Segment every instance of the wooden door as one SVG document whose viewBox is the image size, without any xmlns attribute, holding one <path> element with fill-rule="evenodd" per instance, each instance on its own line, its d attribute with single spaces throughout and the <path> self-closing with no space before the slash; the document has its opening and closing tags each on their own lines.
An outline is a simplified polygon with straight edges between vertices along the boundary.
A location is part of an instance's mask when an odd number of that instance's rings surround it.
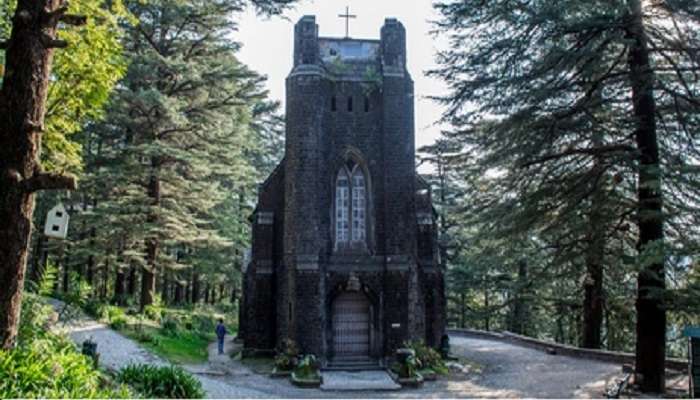
<svg viewBox="0 0 700 400">
<path fill-rule="evenodd" d="M 369 357 L 370 341 L 370 305 L 368 300 L 365 295 L 360 292 L 345 292 L 338 296 L 334 302 L 332 309 L 333 341 L 334 359 L 361 359 Z"/>
</svg>

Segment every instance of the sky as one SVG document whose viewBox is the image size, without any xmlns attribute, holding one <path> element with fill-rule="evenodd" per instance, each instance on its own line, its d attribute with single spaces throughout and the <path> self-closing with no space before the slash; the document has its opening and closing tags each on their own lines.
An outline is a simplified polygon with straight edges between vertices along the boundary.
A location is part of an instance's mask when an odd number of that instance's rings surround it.
<svg viewBox="0 0 700 400">
<path fill-rule="evenodd" d="M 280 101 L 284 104 L 285 79 L 292 69 L 293 57 L 293 26 L 303 15 L 315 15 L 321 37 L 345 37 L 345 20 L 337 16 L 345 13 L 346 6 L 350 6 L 350 13 L 358 16 L 350 21 L 350 36 L 354 38 L 379 39 L 380 31 L 385 19 L 393 17 L 399 19 L 407 29 L 407 46 L 408 68 L 415 82 L 416 100 L 416 148 L 430 144 L 439 136 L 440 130 L 435 124 L 442 114 L 442 107 L 425 97 L 446 93 L 445 86 L 438 80 L 426 77 L 424 72 L 435 67 L 436 46 L 443 48 L 447 47 L 428 34 L 432 28 L 430 21 L 437 19 L 430 0 L 301 0 L 294 9 L 287 12 L 281 17 L 264 18 L 256 16 L 250 9 L 239 17 L 239 29 L 234 39 L 243 45 L 238 58 L 254 70 L 268 77 L 268 88 L 271 98 Z"/>
</svg>

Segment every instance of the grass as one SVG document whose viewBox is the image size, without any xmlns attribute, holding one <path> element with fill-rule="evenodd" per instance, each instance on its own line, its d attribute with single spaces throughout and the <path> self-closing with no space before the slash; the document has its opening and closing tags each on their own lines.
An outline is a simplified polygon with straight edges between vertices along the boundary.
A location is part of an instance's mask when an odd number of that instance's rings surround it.
<svg viewBox="0 0 700 400">
<path fill-rule="evenodd" d="M 135 325 L 131 325 L 120 331 L 120 332 L 132 339 L 139 342 L 144 347 L 150 351 L 172 362 L 182 364 L 190 364 L 203 363 L 208 360 L 208 346 L 214 339 L 213 335 L 209 336 L 193 332 L 179 332 L 177 336 L 170 336 L 163 334 L 159 329 L 145 326 L 138 329 Z M 144 341 L 144 337 L 153 339 L 148 341 Z"/>
</svg>

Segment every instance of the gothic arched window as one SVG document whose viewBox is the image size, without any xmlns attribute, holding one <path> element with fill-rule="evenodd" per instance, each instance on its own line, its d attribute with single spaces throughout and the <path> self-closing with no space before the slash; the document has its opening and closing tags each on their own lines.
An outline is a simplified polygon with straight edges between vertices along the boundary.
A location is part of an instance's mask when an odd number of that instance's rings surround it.
<svg viewBox="0 0 700 400">
<path fill-rule="evenodd" d="M 366 178 L 361 168 L 356 163 L 349 163 L 340 170 L 336 179 L 335 208 L 335 237 L 336 243 L 341 245 L 365 243 L 367 234 L 367 197 Z"/>
</svg>

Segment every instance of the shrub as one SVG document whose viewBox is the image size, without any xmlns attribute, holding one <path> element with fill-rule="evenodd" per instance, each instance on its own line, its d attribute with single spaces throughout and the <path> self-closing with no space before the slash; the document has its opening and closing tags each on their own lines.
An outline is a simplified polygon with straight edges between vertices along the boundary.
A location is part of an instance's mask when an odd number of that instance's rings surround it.
<svg viewBox="0 0 700 400">
<path fill-rule="evenodd" d="M 117 330 L 122 330 L 126 327 L 127 323 L 127 320 L 125 316 L 116 316 L 110 320 L 109 325 L 112 329 Z"/>
<path fill-rule="evenodd" d="M 206 333 L 210 332 L 214 332 L 216 325 L 214 321 L 214 317 L 210 315 L 196 314 L 192 314 L 192 324 L 195 330 Z"/>
<path fill-rule="evenodd" d="M 142 343 L 148 343 L 152 344 L 156 347 L 160 342 L 160 341 L 157 336 L 151 333 L 147 332 L 143 330 L 141 330 L 137 332 L 135 336 L 136 340 Z"/>
<path fill-rule="evenodd" d="M 117 377 L 118 382 L 127 384 L 131 386 L 143 396 L 149 398 L 203 398 L 205 394 L 199 381 L 180 367 L 172 366 L 160 366 L 142 365 L 131 365 L 121 369 Z"/>
<path fill-rule="evenodd" d="M 295 373 L 299 378 L 307 380 L 318 379 L 320 375 L 319 374 L 320 363 L 318 361 L 315 355 L 306 355 L 301 358 L 295 370 Z"/>
<path fill-rule="evenodd" d="M 177 337 L 179 333 L 178 330 L 178 325 L 176 321 L 172 319 L 168 319 L 164 320 L 161 326 L 162 333 L 167 336 L 172 337 Z"/>
<path fill-rule="evenodd" d="M 419 364 L 423 368 L 430 369 L 441 375 L 445 375 L 449 372 L 447 367 L 439 352 L 428 346 L 422 341 L 414 341 L 410 342 L 406 342 L 404 346 L 415 351 L 415 356 Z"/>
<path fill-rule="evenodd" d="M 77 352 L 73 344 L 66 338 L 47 333 L 40 338 L 35 334 L 36 339 L 9 351 L 0 351 L 0 398 L 128 398 L 133 397 L 124 386 L 112 389 L 99 372 L 95 370 L 90 359 Z"/>
<path fill-rule="evenodd" d="M 83 307 L 84 311 L 89 315 L 95 318 L 101 319 L 105 318 L 106 312 L 106 308 L 105 304 L 100 301 L 96 299 L 91 299 L 86 301 Z"/>
<path fill-rule="evenodd" d="M 56 322 L 57 314 L 52 306 L 45 303 L 41 298 L 34 294 L 25 292 L 21 312 L 21 321 L 18 334 L 20 343 L 29 343 L 38 337 L 42 337 L 50 329 L 50 325 Z"/>
<path fill-rule="evenodd" d="M 282 346 L 275 358 L 274 363 L 277 370 L 284 371 L 289 371 L 293 369 L 297 364 L 299 354 L 299 350 L 294 340 L 290 339 L 286 339 L 282 341 Z"/>
<path fill-rule="evenodd" d="M 157 305 L 149 305 L 144 308 L 144 313 L 147 318 L 154 321 L 159 322 L 161 321 L 162 317 L 162 307 L 161 307 Z"/>
</svg>

